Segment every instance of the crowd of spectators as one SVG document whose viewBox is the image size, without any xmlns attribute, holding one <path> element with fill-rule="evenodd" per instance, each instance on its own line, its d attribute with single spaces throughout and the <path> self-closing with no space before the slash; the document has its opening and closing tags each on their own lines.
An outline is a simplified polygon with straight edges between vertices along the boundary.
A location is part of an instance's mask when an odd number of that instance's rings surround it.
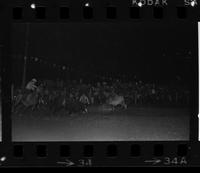
<svg viewBox="0 0 200 173">
<path fill-rule="evenodd" d="M 83 102 L 87 104 L 94 105 L 104 104 L 109 96 L 116 94 L 124 97 L 125 101 L 128 106 L 137 105 L 153 105 L 157 106 L 161 105 L 165 106 L 184 106 L 189 105 L 190 95 L 189 90 L 180 86 L 175 86 L 161 85 L 153 83 L 147 83 L 140 80 L 124 81 L 118 79 L 111 78 L 108 80 L 103 79 L 94 82 L 84 81 L 84 79 L 63 81 L 64 80 L 39 80 L 38 85 L 42 89 L 43 97 L 47 100 L 53 100 L 56 98 L 60 98 L 65 97 L 68 101 L 75 102 Z M 20 92 L 19 88 L 16 92 Z"/>
</svg>

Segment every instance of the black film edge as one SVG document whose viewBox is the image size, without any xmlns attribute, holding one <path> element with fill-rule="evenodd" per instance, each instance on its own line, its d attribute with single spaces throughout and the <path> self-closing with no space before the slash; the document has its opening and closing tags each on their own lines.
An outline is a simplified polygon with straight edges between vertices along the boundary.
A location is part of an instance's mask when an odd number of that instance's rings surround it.
<svg viewBox="0 0 200 173">
<path fill-rule="evenodd" d="M 198 23 L 200 16 L 199 1 L 167 1 L 109 1 L 105 0 L 83 1 L 51 1 L 45 2 L 18 1 L 0 2 L 1 37 L 0 43 L 1 69 L 1 118 L 0 167 L 31 166 L 90 167 L 107 166 L 199 166 L 200 156 L 198 136 Z"/>
</svg>

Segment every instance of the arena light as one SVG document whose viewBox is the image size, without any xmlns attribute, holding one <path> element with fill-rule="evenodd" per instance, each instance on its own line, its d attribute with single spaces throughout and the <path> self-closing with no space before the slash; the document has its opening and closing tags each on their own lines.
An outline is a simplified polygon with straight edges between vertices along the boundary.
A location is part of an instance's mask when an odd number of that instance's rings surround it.
<svg viewBox="0 0 200 173">
<path fill-rule="evenodd" d="M 38 60 L 37 56 L 35 59 L 36 63 Z"/>
<path fill-rule="evenodd" d="M 85 3 L 85 7 L 89 7 L 90 5 L 90 3 Z"/>
<path fill-rule="evenodd" d="M 33 3 L 29 6 L 33 9 L 36 9 L 36 5 L 37 4 Z"/>
<path fill-rule="evenodd" d="M 6 160 L 6 157 L 4 156 L 0 158 L 0 161 L 3 162 Z"/>
<path fill-rule="evenodd" d="M 64 66 L 61 68 L 64 70 L 66 70 L 66 67 Z"/>
<path fill-rule="evenodd" d="M 138 5 L 140 7 L 144 6 L 143 5 L 142 2 L 139 2 Z"/>
</svg>

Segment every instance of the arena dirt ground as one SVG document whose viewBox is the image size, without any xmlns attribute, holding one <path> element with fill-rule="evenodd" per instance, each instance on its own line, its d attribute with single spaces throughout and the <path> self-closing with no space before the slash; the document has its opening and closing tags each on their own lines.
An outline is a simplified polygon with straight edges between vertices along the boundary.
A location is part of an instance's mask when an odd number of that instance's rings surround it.
<svg viewBox="0 0 200 173">
<path fill-rule="evenodd" d="M 12 135 L 13 141 L 154 141 L 189 140 L 189 123 L 190 115 L 189 110 L 182 108 L 174 108 L 136 107 L 130 107 L 126 110 L 116 111 L 115 112 L 99 111 L 99 109 L 94 108 L 90 108 L 88 113 L 84 114 L 75 114 L 70 116 L 63 112 L 58 113 L 55 115 L 47 111 L 45 113 L 41 111 L 37 112 L 27 113 L 21 116 L 17 115 L 12 115 Z"/>
</svg>

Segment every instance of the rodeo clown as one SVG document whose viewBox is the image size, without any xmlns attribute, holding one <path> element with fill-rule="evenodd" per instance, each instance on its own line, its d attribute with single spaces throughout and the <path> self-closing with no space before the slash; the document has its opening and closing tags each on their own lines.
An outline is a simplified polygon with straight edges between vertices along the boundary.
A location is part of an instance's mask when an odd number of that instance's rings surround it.
<svg viewBox="0 0 200 173">
<path fill-rule="evenodd" d="M 79 101 L 82 105 L 84 110 L 83 113 L 87 113 L 88 112 L 87 107 L 90 103 L 88 97 L 84 94 L 82 94 L 79 100 Z"/>
<path fill-rule="evenodd" d="M 36 91 L 37 89 L 37 85 L 36 87 L 37 80 L 35 78 L 31 80 L 31 82 L 30 80 L 26 86 L 26 90 L 30 92 Z"/>
</svg>

